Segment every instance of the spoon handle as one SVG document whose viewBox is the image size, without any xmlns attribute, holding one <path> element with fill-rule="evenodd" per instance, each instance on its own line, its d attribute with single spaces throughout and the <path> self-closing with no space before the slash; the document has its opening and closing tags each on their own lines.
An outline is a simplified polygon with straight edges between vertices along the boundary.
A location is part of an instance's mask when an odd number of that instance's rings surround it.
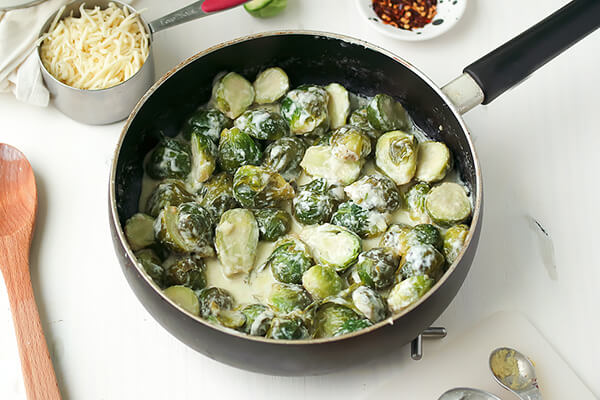
<svg viewBox="0 0 600 400">
<path fill-rule="evenodd" d="M 22 370 L 28 399 L 60 400 L 61 397 L 52 363 L 49 354 L 40 320 L 29 273 L 29 248 L 20 244 L 24 243 L 30 243 L 13 237 L 6 241 L 0 241 L 0 261 L 10 303 L 21 361 Z"/>
<path fill-rule="evenodd" d="M 532 388 L 526 391 L 521 392 L 517 393 L 519 397 L 523 400 L 542 400 L 542 396 L 540 390 L 536 387 L 532 387 Z"/>
</svg>

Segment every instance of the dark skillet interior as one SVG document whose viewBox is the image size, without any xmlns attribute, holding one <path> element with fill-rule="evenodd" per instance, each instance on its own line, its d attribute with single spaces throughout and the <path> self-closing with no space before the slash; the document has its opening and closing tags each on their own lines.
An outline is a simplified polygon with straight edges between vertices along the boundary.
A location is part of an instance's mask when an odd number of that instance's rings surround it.
<svg viewBox="0 0 600 400">
<path fill-rule="evenodd" d="M 401 348 L 437 319 L 453 299 L 465 279 L 475 254 L 481 219 L 477 218 L 472 225 L 473 239 L 456 268 L 413 309 L 396 318 L 393 325 L 383 323 L 349 336 L 325 341 L 305 341 L 290 343 L 230 334 L 180 312 L 151 285 L 135 265 L 123 240 L 122 228 L 126 220 L 137 211 L 143 173 L 143 158 L 157 142 L 161 133 L 172 136 L 176 135 L 185 120 L 198 106 L 207 102 L 210 98 L 213 77 L 222 71 L 236 71 L 252 81 L 258 72 L 269 66 L 281 66 L 289 76 L 292 88 L 304 83 L 325 84 L 337 81 L 352 92 L 369 96 L 379 93 L 386 93 L 395 97 L 403 103 L 415 121 L 431 138 L 444 141 L 452 150 L 463 179 L 476 198 L 477 175 L 474 158 L 460 120 L 432 87 L 407 65 L 385 53 L 348 39 L 303 33 L 261 35 L 220 47 L 194 57 L 153 88 L 130 118 L 117 160 L 115 175 L 115 199 L 120 226 L 111 219 L 111 227 L 116 251 L 128 282 L 144 306 L 170 332 L 192 348 L 214 359 L 240 368 L 276 375 L 308 375 L 319 374 L 365 362 Z"/>
</svg>

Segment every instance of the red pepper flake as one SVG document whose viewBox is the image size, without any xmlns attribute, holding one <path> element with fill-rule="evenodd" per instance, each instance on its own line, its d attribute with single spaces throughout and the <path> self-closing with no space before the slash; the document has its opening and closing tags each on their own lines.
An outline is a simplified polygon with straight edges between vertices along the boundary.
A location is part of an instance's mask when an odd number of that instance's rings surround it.
<svg viewBox="0 0 600 400">
<path fill-rule="evenodd" d="M 421 28 L 432 21 L 436 14 L 437 0 L 372 0 L 373 8 L 375 12 L 385 24 L 388 24 L 401 29 L 410 30 L 417 28 Z"/>
</svg>

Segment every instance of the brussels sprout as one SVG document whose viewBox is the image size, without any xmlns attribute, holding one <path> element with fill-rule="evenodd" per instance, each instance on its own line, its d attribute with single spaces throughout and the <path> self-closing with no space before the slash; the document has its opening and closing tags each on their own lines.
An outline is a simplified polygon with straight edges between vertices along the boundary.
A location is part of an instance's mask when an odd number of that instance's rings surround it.
<svg viewBox="0 0 600 400">
<path fill-rule="evenodd" d="M 408 190 L 405 196 L 406 203 L 408 208 L 410 218 L 414 221 L 423 222 L 428 222 L 431 220 L 427 214 L 425 206 L 425 200 L 427 195 L 431 189 L 427 183 L 417 183 Z"/>
<path fill-rule="evenodd" d="M 305 227 L 300 233 L 300 237 L 309 247 L 315 260 L 321 264 L 332 266 L 338 271 L 344 271 L 355 262 L 361 250 L 361 240 L 356 234 L 342 227 L 330 224 L 324 224 L 322 225 L 314 225 Z"/>
<path fill-rule="evenodd" d="M 275 208 L 266 208 L 264 209 L 255 209 L 253 212 L 257 222 L 259 230 L 259 240 L 269 241 L 272 242 L 289 232 L 291 225 L 291 217 L 287 211 Z"/>
<path fill-rule="evenodd" d="M 261 304 L 250 304 L 241 309 L 242 314 L 245 316 L 245 323 L 242 328 L 245 333 L 255 336 L 265 336 L 271 325 L 271 322 L 274 316 L 273 312 L 265 306 Z"/>
<path fill-rule="evenodd" d="M 164 287 L 165 276 L 165 271 L 161 265 L 161 261 L 154 251 L 150 249 L 143 249 L 135 253 L 135 255 L 139 263 L 141 264 L 145 271 L 153 280 L 160 288 Z"/>
<path fill-rule="evenodd" d="M 304 157 L 300 164 L 307 174 L 316 177 L 321 177 L 333 184 L 338 184 L 347 185 L 352 183 L 359 177 L 361 169 L 364 164 L 364 158 L 357 161 L 340 159 L 334 156 L 331 146 L 319 145 L 309 147 L 305 152 Z"/>
<path fill-rule="evenodd" d="M 234 173 L 240 166 L 247 165 L 259 165 L 262 157 L 262 153 L 260 149 L 251 137 L 245 133 L 234 127 L 230 129 L 225 129 L 222 131 L 218 150 L 218 163 L 222 169 L 230 173 Z"/>
<path fill-rule="evenodd" d="M 456 183 L 446 182 L 431 189 L 426 198 L 425 205 L 427 212 L 434 222 L 441 226 L 446 227 L 461 223 L 468 219 L 471 214 L 471 203 L 464 187 Z"/>
<path fill-rule="evenodd" d="M 299 285 L 279 283 L 274 283 L 268 298 L 268 303 L 270 307 L 278 313 L 288 314 L 294 311 L 301 311 L 307 308 L 312 302 L 309 294 L 305 291 L 303 287 Z"/>
<path fill-rule="evenodd" d="M 315 337 L 320 338 L 334 337 L 353 332 L 367 327 L 371 325 L 369 321 L 363 318 L 351 309 L 342 305 L 331 303 L 326 303 L 320 307 L 317 312 L 315 324 L 316 326 Z"/>
<path fill-rule="evenodd" d="M 276 172 L 280 173 L 285 180 L 289 182 L 295 181 L 303 170 L 300 165 L 306 149 L 306 146 L 300 138 L 294 137 L 284 137 L 275 141 L 268 145 L 264 152 L 264 159 L 262 165 L 271 169 Z"/>
<path fill-rule="evenodd" d="M 371 152 L 371 141 L 367 134 L 357 127 L 350 125 L 346 125 L 339 128 L 334 131 L 330 140 L 332 154 L 339 159 L 346 160 L 357 161 L 360 159 L 366 158 Z"/>
<path fill-rule="evenodd" d="M 260 208 L 273 206 L 283 200 L 288 200 L 294 197 L 294 190 L 288 182 L 278 173 L 264 167 L 252 166 L 248 165 L 239 168 L 234 176 L 233 187 L 234 195 L 236 199 L 243 207 L 250 208 Z"/>
<path fill-rule="evenodd" d="M 215 230 L 215 244 L 218 258 L 223 268 L 224 274 L 228 277 L 250 272 L 254 266 L 259 236 L 258 226 L 255 217 L 251 211 L 244 209 L 232 209 L 225 212 L 221 217 L 220 221 Z"/>
<path fill-rule="evenodd" d="M 234 125 L 243 132 L 254 138 L 262 140 L 276 140 L 288 134 L 288 127 L 286 121 L 278 114 L 264 110 L 250 110 L 245 112 L 235 120 Z"/>
<path fill-rule="evenodd" d="M 408 114 L 401 104 L 388 95 L 382 94 L 378 94 L 370 101 L 367 107 L 367 115 L 370 125 L 377 130 L 385 132 L 396 130 L 405 129 L 409 128 L 409 123 Z"/>
<path fill-rule="evenodd" d="M 350 108 L 350 104 L 348 91 L 341 85 L 337 83 L 332 83 L 325 87 L 325 89 L 329 95 L 328 108 L 328 114 L 330 118 L 331 129 L 336 129 L 346 124 L 346 121 L 348 117 Z"/>
<path fill-rule="evenodd" d="M 425 275 L 418 275 L 407 278 L 394 286 L 389 295 L 387 300 L 389 309 L 393 312 L 399 312 L 408 307 L 422 297 L 433 285 L 435 283 L 433 279 Z"/>
<path fill-rule="evenodd" d="M 230 293 L 224 289 L 213 287 L 209 287 L 196 292 L 199 302 L 200 315 L 204 318 L 211 320 L 214 320 L 221 312 L 233 309 L 234 300 Z"/>
<path fill-rule="evenodd" d="M 419 275 L 426 275 L 435 280 L 439 278 L 443 272 L 445 260 L 443 255 L 434 247 L 430 245 L 423 245 L 415 244 L 410 246 L 402 263 L 401 262 L 400 272 L 403 278 L 407 278 Z"/>
<path fill-rule="evenodd" d="M 409 246 L 421 244 L 430 245 L 434 247 L 441 252 L 443 251 L 444 241 L 440 232 L 436 227 L 430 224 L 420 224 L 415 226 L 408 234 L 407 239 Z"/>
<path fill-rule="evenodd" d="M 467 236 L 469 231 L 469 226 L 462 224 L 451 227 L 443 234 L 444 241 L 443 248 L 446 259 L 449 264 L 453 263 L 455 261 L 463 247 Z"/>
<path fill-rule="evenodd" d="M 180 253 L 186 253 L 193 252 L 202 257 L 209 257 L 214 255 L 214 251 L 212 246 L 213 238 L 212 223 L 211 214 L 197 203 L 190 202 L 180 204 L 178 207 L 170 206 L 165 207 L 160 213 L 154 225 L 155 236 L 160 243 L 172 251 Z"/>
<path fill-rule="evenodd" d="M 232 121 L 218 110 L 203 110 L 205 109 L 197 111 L 188 119 L 184 125 L 182 133 L 185 139 L 190 140 L 193 133 L 203 135 L 211 139 L 213 142 L 218 143 L 222 130 L 232 126 Z"/>
<path fill-rule="evenodd" d="M 166 281 L 169 286 L 176 285 L 185 286 L 195 290 L 203 289 L 207 283 L 205 272 L 205 266 L 203 260 L 199 257 L 195 255 L 186 255 L 188 256 L 179 257 L 173 260 L 172 264 L 167 267 L 166 272 Z"/>
<path fill-rule="evenodd" d="M 305 185 L 301 186 L 297 195 L 293 200 L 293 211 L 297 220 L 306 225 L 319 224 L 329 221 L 332 215 L 337 202 L 332 193 L 331 187 L 324 178 L 318 178 Z"/>
<path fill-rule="evenodd" d="M 315 265 L 305 272 L 302 277 L 302 283 L 305 289 L 309 292 L 313 299 L 317 300 L 321 300 L 327 297 L 335 295 L 341 291 L 344 284 L 342 279 L 333 267 L 325 265 Z"/>
<path fill-rule="evenodd" d="M 417 166 L 415 174 L 415 178 L 419 181 L 428 183 L 442 181 L 452 166 L 452 160 L 450 152 L 448 148 L 444 143 L 431 141 L 428 141 L 418 144 Z"/>
<path fill-rule="evenodd" d="M 352 293 L 352 300 L 355 308 L 361 312 L 369 321 L 376 323 L 386 318 L 388 311 L 386 303 L 382 296 L 369 287 L 363 286 L 358 286 Z"/>
<path fill-rule="evenodd" d="M 252 85 L 242 76 L 234 72 L 229 72 L 215 83 L 212 90 L 212 101 L 217 109 L 224 113 L 229 118 L 234 119 L 243 113 L 254 101 L 255 93 Z"/>
<path fill-rule="evenodd" d="M 300 318 L 287 316 L 288 317 L 277 317 L 272 320 L 270 329 L 267 333 L 267 338 L 282 340 L 295 340 L 308 339 L 310 336 L 308 329 Z"/>
<path fill-rule="evenodd" d="M 382 238 L 379 245 L 384 248 L 390 250 L 395 256 L 399 257 L 403 257 L 407 252 L 409 247 L 408 238 L 408 234 L 412 231 L 412 227 L 408 225 L 400 224 L 394 224 L 390 225 L 388 229 Z"/>
<path fill-rule="evenodd" d="M 128 242 L 132 250 L 136 251 L 152 245 L 155 241 L 153 226 L 155 220 L 151 216 L 141 213 L 137 213 L 127 220 L 125 227 L 125 234 Z"/>
<path fill-rule="evenodd" d="M 379 173 L 371 175 L 366 175 L 350 185 L 345 187 L 344 191 L 354 203 L 366 209 L 374 209 L 381 212 L 392 212 L 399 208 L 401 204 L 401 197 L 394 182 L 389 178 Z"/>
<path fill-rule="evenodd" d="M 159 143 L 154 149 L 150 155 L 146 165 L 146 171 L 151 178 L 156 179 L 176 178 L 183 179 L 188 175 L 191 169 L 191 162 L 189 146 L 181 141 L 168 137 L 163 137 Z"/>
<path fill-rule="evenodd" d="M 275 67 L 268 68 L 259 74 L 253 84 L 255 92 L 255 101 L 259 104 L 271 103 L 276 101 L 284 95 L 289 89 L 289 80 L 287 75 L 281 68 Z"/>
<path fill-rule="evenodd" d="M 349 120 L 348 124 L 361 128 L 371 139 L 377 139 L 382 133 L 376 130 L 369 124 L 368 120 L 367 111 L 367 107 L 363 107 L 356 110 L 351 114 Z"/>
<path fill-rule="evenodd" d="M 392 253 L 390 249 L 384 248 L 373 248 L 360 254 L 355 269 L 352 274 L 354 281 L 359 282 L 378 290 L 386 289 L 392 285 L 394 281 L 396 272 L 399 266 L 400 257 Z"/>
<path fill-rule="evenodd" d="M 281 282 L 286 283 L 300 284 L 302 281 L 302 275 L 312 266 L 312 260 L 304 243 L 293 237 L 289 236 L 283 238 L 276 243 L 275 248 L 267 260 L 266 265 L 270 266 L 274 278 Z"/>
<path fill-rule="evenodd" d="M 413 135 L 399 131 L 393 131 L 383 134 L 377 141 L 375 158 L 377 166 L 398 185 L 402 185 L 410 182 L 414 175 L 416 170 L 417 154 L 417 144 L 416 139 Z"/>
<path fill-rule="evenodd" d="M 182 286 L 170 286 L 162 292 L 172 301 L 177 305 L 186 311 L 196 316 L 198 316 L 200 312 L 200 306 L 199 301 L 194 292 L 190 288 Z"/>
<path fill-rule="evenodd" d="M 228 210 L 240 206 L 234 196 L 233 189 L 233 180 L 230 174 L 223 172 L 212 176 L 207 182 L 206 180 L 199 192 L 199 203 L 210 212 L 213 217 L 214 221 L 218 221 L 223 213 Z"/>
<path fill-rule="evenodd" d="M 329 129 L 330 123 L 328 112 L 328 107 L 329 95 L 326 90 L 321 87 L 312 85 L 304 85 L 292 90 L 285 95 L 281 103 L 281 113 L 288 123 L 290 127 L 291 132 L 298 135 L 306 135 L 310 134 L 317 135 L 321 135 Z"/>
<path fill-rule="evenodd" d="M 192 133 L 190 147 L 191 145 L 191 159 L 192 161 L 190 174 L 188 176 L 188 182 L 191 187 L 195 187 L 209 179 L 216 168 L 216 159 L 218 152 L 217 147 L 209 137 L 196 133 Z"/>
<path fill-rule="evenodd" d="M 331 223 L 348 229 L 363 238 L 367 238 L 377 236 L 385 232 L 388 225 L 389 214 L 385 213 L 381 213 L 375 210 L 368 210 L 350 201 L 341 204 L 331 218 Z"/>
<path fill-rule="evenodd" d="M 236 310 L 220 310 L 215 317 L 216 322 L 228 328 L 235 329 L 239 329 L 243 327 L 246 322 L 246 318 L 245 314 L 240 311 Z M 213 320 L 210 317 L 209 320 Z"/>
<path fill-rule="evenodd" d="M 147 200 L 146 209 L 146 213 L 156 218 L 163 207 L 168 206 L 177 206 L 182 203 L 194 201 L 194 196 L 187 191 L 183 182 L 179 180 L 167 179 L 156 186 Z"/>
</svg>

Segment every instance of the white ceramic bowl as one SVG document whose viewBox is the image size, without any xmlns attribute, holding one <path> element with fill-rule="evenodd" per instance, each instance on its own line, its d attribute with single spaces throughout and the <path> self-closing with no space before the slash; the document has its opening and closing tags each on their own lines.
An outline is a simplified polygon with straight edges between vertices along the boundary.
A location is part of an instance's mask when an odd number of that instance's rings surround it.
<svg viewBox="0 0 600 400">
<path fill-rule="evenodd" d="M 421 28 L 410 31 L 402 29 L 383 23 L 373 9 L 372 4 L 372 0 L 355 0 L 356 5 L 363 16 L 372 27 L 383 34 L 400 40 L 411 41 L 427 40 L 438 36 L 446 32 L 456 24 L 463 15 L 467 4 L 467 0 L 438 0 L 437 8 L 437 12 L 432 22 Z"/>
</svg>

